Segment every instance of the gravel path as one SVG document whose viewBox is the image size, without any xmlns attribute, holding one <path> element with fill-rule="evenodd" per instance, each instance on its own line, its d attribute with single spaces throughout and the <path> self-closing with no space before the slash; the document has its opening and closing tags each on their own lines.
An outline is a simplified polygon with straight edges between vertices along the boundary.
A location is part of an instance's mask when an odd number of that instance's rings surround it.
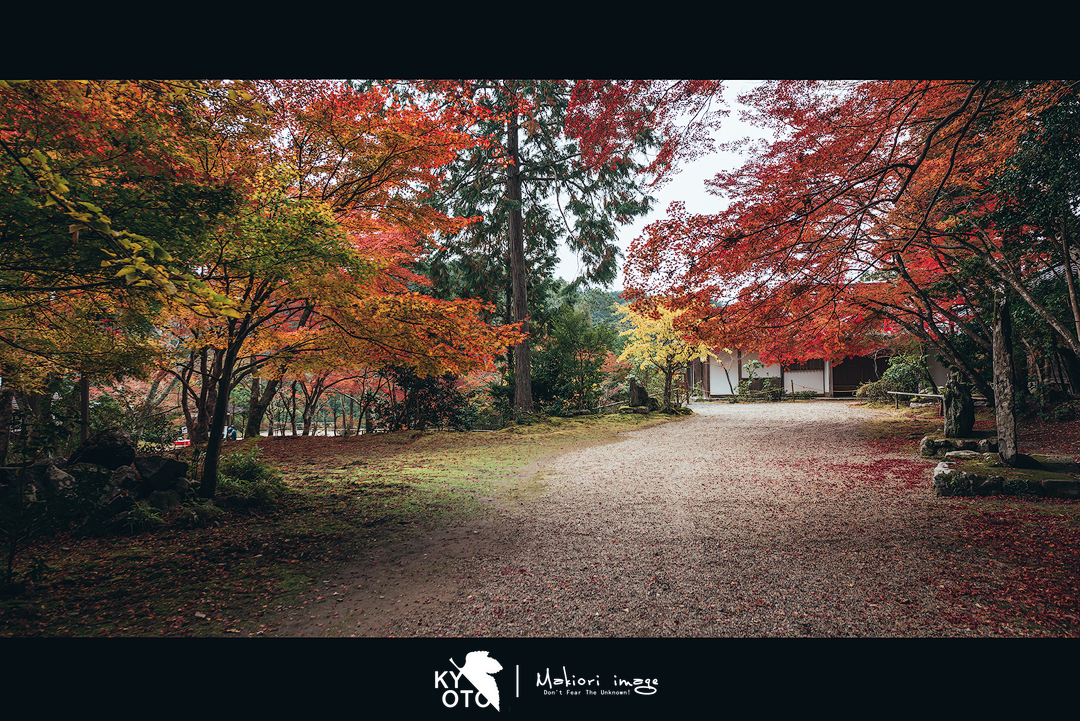
<svg viewBox="0 0 1080 721">
<path fill-rule="evenodd" d="M 365 617 L 380 622 L 364 635 L 620 637 L 677 636 L 956 636 L 983 635 L 944 621 L 936 594 L 940 568 L 979 562 L 952 541 L 952 514 L 929 493 L 928 462 L 907 457 L 884 457 L 869 448 L 859 431 L 874 413 L 840 402 L 774 404 L 696 404 L 693 418 L 631 433 L 625 441 L 559 456 L 542 473 L 548 493 L 537 501 L 504 509 L 469 537 L 471 545 L 452 567 L 428 571 L 408 589 L 397 593 L 397 614 Z M 354 616 L 340 619 L 355 630 Z"/>
</svg>

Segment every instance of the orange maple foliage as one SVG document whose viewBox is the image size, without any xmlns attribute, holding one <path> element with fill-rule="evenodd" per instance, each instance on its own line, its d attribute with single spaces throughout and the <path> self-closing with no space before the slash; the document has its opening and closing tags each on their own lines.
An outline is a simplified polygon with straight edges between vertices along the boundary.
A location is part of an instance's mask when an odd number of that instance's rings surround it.
<svg viewBox="0 0 1080 721">
<path fill-rule="evenodd" d="M 377 368 L 389 364 L 410 366 L 422 373 L 459 373 L 490 366 L 493 358 L 518 337 L 513 328 L 494 329 L 479 320 L 481 305 L 472 301 L 442 302 L 417 292 L 427 282 L 408 268 L 429 249 L 432 232 L 457 229 L 468 220 L 443 217 L 417 189 L 438 185 L 438 169 L 471 143 L 457 128 L 459 119 L 443 111 L 396 104 L 377 92 L 359 93 L 343 84 L 309 81 L 258 83 L 257 94 L 272 111 L 269 133 L 253 133 L 246 146 L 239 140 L 224 148 L 227 156 L 214 160 L 223 171 L 239 173 L 248 201 L 244 211 L 225 225 L 199 267 L 202 282 L 218 293 L 236 299 L 238 316 L 223 318 L 195 306 L 174 316 L 175 325 L 188 340 L 188 358 L 176 371 L 198 402 L 200 418 L 209 418 L 209 441 L 203 493 L 212 495 L 219 432 L 224 422 L 224 406 L 213 397 L 264 367 L 279 376 L 306 354 L 301 367 L 310 370 Z M 190 378 L 197 366 L 198 388 Z"/>
</svg>

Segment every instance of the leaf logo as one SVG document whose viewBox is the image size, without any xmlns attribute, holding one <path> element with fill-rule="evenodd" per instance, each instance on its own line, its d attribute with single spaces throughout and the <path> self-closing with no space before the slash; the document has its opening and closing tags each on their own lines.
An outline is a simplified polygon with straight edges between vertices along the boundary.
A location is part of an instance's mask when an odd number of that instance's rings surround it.
<svg viewBox="0 0 1080 721">
<path fill-rule="evenodd" d="M 487 651 L 475 651 L 467 654 L 464 666 L 458 666 L 451 657 L 450 662 L 498 711 L 500 702 L 498 686 L 492 675 L 504 670 L 499 662 L 489 656 Z"/>
</svg>

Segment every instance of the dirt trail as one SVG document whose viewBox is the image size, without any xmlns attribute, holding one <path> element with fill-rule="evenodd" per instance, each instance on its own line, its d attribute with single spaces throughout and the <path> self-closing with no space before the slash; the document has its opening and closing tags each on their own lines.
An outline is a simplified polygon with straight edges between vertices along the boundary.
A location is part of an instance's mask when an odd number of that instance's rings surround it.
<svg viewBox="0 0 1080 721">
<path fill-rule="evenodd" d="M 907 457 L 882 457 L 866 444 L 861 431 L 873 413 L 838 402 L 773 404 L 698 404 L 696 417 L 628 434 L 626 441 L 576 451 L 546 460 L 535 468 L 548 491 L 539 500 L 496 506 L 490 518 L 416 538 L 401 552 L 371 550 L 296 606 L 282 609 L 278 636 L 905 636 L 980 635 L 944 621 L 936 594 L 941 567 L 981 563 L 953 543 L 953 518 L 928 492 L 927 462 Z"/>
</svg>

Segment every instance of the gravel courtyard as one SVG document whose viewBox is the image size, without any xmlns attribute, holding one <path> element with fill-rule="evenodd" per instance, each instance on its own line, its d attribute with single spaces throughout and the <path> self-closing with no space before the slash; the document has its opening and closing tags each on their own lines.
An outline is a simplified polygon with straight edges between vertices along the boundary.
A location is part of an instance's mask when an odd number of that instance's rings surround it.
<svg viewBox="0 0 1080 721">
<path fill-rule="evenodd" d="M 380 561 L 397 569 L 397 580 L 373 576 L 360 565 L 325 587 L 353 589 L 298 613 L 278 633 L 310 635 L 637 637 L 672 636 L 968 636 L 989 633 L 952 625 L 941 617 L 940 569 L 982 563 L 953 540 L 952 515 L 928 490 L 929 462 L 905 456 L 885 456 L 869 447 L 861 428 L 875 414 L 843 402 L 752 404 L 703 403 L 692 406 L 697 416 L 630 434 L 624 441 L 558 456 L 539 472 L 546 491 L 538 500 L 504 505 L 494 518 L 446 539 L 428 539 L 408 556 Z"/>
</svg>

